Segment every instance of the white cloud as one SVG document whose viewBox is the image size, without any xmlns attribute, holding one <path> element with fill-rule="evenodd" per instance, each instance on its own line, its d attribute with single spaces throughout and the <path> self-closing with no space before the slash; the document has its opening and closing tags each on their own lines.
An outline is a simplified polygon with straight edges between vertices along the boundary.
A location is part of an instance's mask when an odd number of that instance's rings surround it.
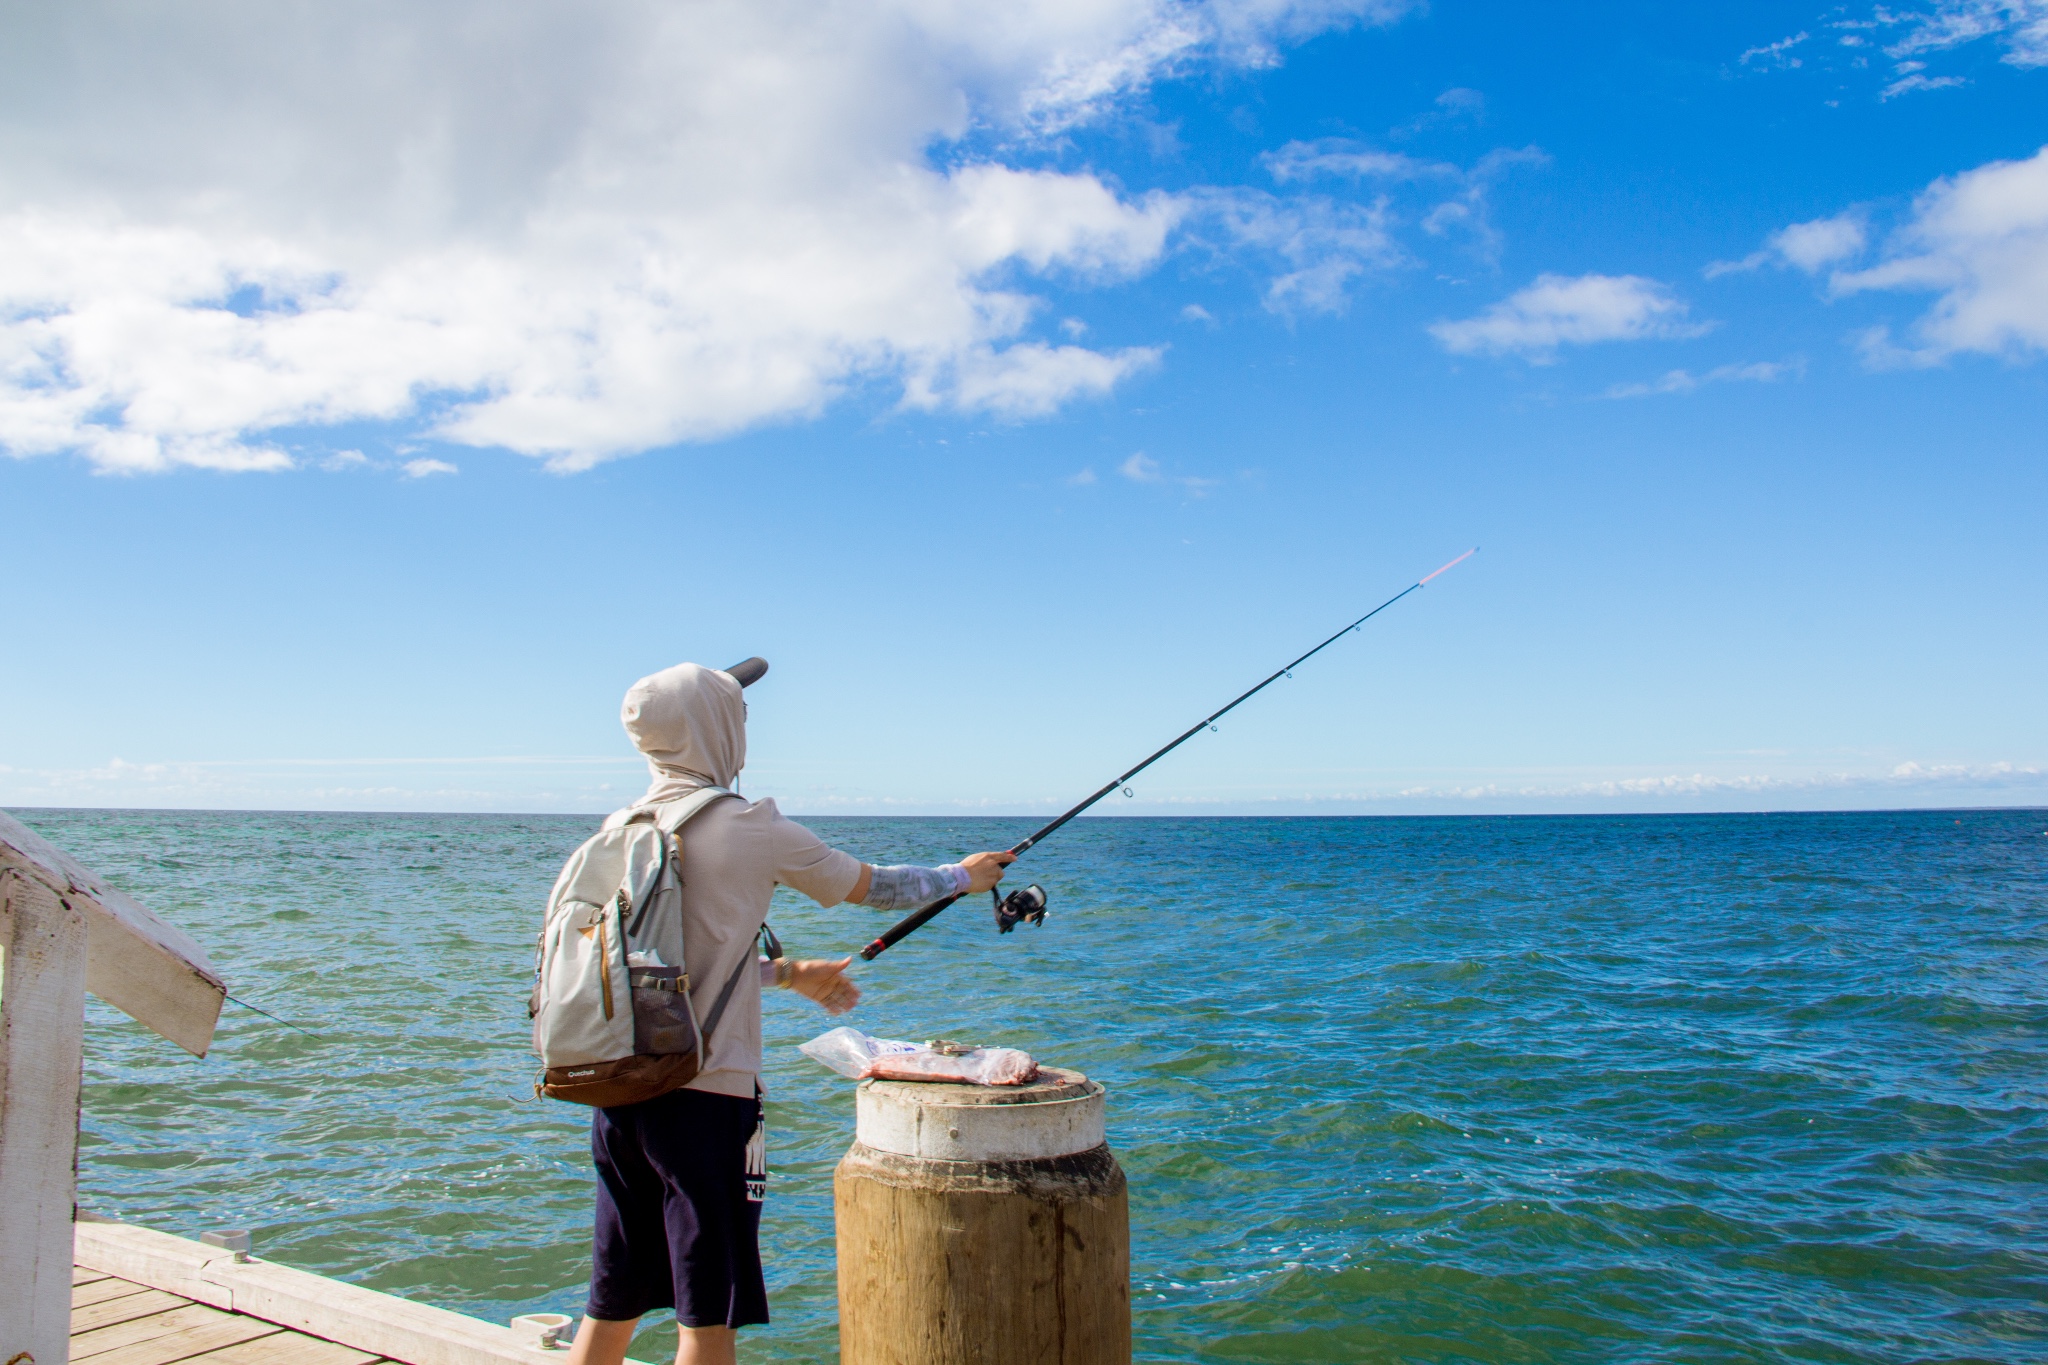
<svg viewBox="0 0 2048 1365">
<path fill-rule="evenodd" d="M 1835 216 L 1790 225 L 1772 234 L 1761 249 L 1740 260 L 1712 262 L 1703 272 L 1707 278 L 1755 270 L 1767 264 L 1791 265 L 1810 274 L 1858 255 L 1867 246 L 1867 229 L 1862 213 L 1856 209 Z"/>
<path fill-rule="evenodd" d="M 1933 183 L 1915 202 L 1911 221 L 1888 243 L 1884 259 L 1866 270 L 1836 273 L 1831 286 L 1837 295 L 1883 290 L 1933 291 L 1939 299 L 1913 326 L 1914 342 L 1900 347 L 1882 327 L 1861 334 L 1864 356 L 1875 365 L 1934 364 L 1962 351 L 2017 358 L 2048 349 L 2048 146 L 2027 160 L 1994 162 Z"/>
<path fill-rule="evenodd" d="M 1184 321 L 1214 323 L 1213 315 L 1199 304 L 1189 304 L 1180 309 L 1180 316 Z"/>
<path fill-rule="evenodd" d="M 1617 399 L 1693 392 L 1705 385 L 1732 382 L 1754 382 L 1771 383 L 1804 373 L 1804 362 L 1795 360 L 1788 362 L 1758 362 L 1722 365 L 1697 375 L 1685 369 L 1674 369 L 1652 382 L 1612 386 L 1605 392 L 1605 397 Z"/>
<path fill-rule="evenodd" d="M 459 473 L 458 467 L 450 462 L 431 458 L 416 458 L 404 463 L 401 467 L 403 475 L 408 478 L 416 479 L 439 475 L 451 475 Z"/>
<path fill-rule="evenodd" d="M 813 413 L 858 384 L 902 385 L 908 402 L 1026 417 L 1105 390 L 1158 359 L 1156 350 L 1094 351 L 1033 340 L 1034 276 L 1110 283 L 1154 266 L 1186 205 L 1164 195 L 1127 196 L 1095 175 L 1020 169 L 971 148 L 1031 141 L 1104 113 L 1121 96 L 1200 61 L 1271 62 L 1276 46 L 1334 26 L 1392 19 L 1400 0 L 994 0 L 939 6 L 916 0 L 826 8 L 760 0 L 509 9 L 481 0 L 301 7 L 239 1 L 141 10 L 101 2 L 5 12 L 0 44 L 0 447 L 19 456 L 75 449 L 106 470 L 284 468 L 281 428 L 382 421 L 459 444 L 502 446 L 571 470 L 624 453 Z"/>
<path fill-rule="evenodd" d="M 1854 256 L 1862 251 L 1867 241 L 1866 227 L 1858 214 L 1852 213 L 1790 225 L 1772 236 L 1768 244 L 1784 261 L 1810 274 Z"/>
<path fill-rule="evenodd" d="M 1687 306 L 1660 283 L 1643 277 L 1593 274 L 1572 277 L 1544 273 L 1530 285 L 1472 319 L 1432 324 L 1428 331 L 1453 353 L 1519 354 L 1538 363 L 1549 363 L 1560 345 L 1606 341 L 1678 338 L 1700 335 L 1708 326 L 1687 321 Z"/>
<path fill-rule="evenodd" d="M 1055 347 L 1033 342 L 1015 344 L 1002 349 L 980 346 L 952 358 L 949 374 L 914 376 L 905 401 L 916 406 L 935 407 L 947 402 L 968 411 L 983 411 L 1013 419 L 1046 415 L 1075 395 L 1103 395 L 1125 377 L 1158 365 L 1165 348 L 1126 348 L 1109 354 L 1071 345 Z"/>
</svg>

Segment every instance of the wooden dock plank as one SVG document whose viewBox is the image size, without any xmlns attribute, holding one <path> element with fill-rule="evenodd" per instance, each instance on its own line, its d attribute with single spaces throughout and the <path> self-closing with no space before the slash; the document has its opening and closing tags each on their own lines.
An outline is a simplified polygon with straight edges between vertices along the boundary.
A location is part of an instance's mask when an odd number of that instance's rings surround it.
<svg viewBox="0 0 2048 1365">
<path fill-rule="evenodd" d="M 281 1331 L 275 1335 L 219 1348 L 187 1359 L 184 1365 L 394 1365 L 370 1353 L 295 1332 Z"/>
<path fill-rule="evenodd" d="M 76 1339 L 80 1334 L 133 1319 L 146 1317 L 188 1305 L 190 1301 L 177 1295 L 154 1289 L 142 1289 L 137 1292 L 87 1305 L 74 1311 L 71 1318 L 72 1354 L 77 1355 Z"/>
<path fill-rule="evenodd" d="M 98 1365 L 174 1365 L 211 1350 L 238 1345 L 260 1345 L 285 1333 L 272 1324 L 237 1315 L 218 1314 L 217 1319 L 197 1322 L 163 1335 L 96 1353 L 86 1358 Z"/>
<path fill-rule="evenodd" d="M 74 1265 L 72 1282 L 74 1286 L 91 1283 L 108 1277 L 105 1273 L 82 1266 Z"/>
<path fill-rule="evenodd" d="M 282 1328 L 260 1319 L 226 1312 L 114 1276 L 85 1272 L 90 1278 L 74 1287 L 74 1308 L 96 1308 L 96 1314 L 74 1312 L 70 1359 L 100 1365 L 280 1365 L 400 1365 L 371 1353 Z M 109 1321 L 115 1301 L 144 1294 L 154 1296 L 142 1302 L 152 1310 Z"/>
<path fill-rule="evenodd" d="M 76 1362 L 104 1352 L 169 1334 L 206 1321 L 235 1316 L 203 1305 L 184 1303 L 177 1308 L 113 1324 L 74 1332 L 69 1341 L 69 1360 Z"/>
<path fill-rule="evenodd" d="M 146 1291 L 150 1287 L 115 1277 L 103 1276 L 87 1284 L 74 1284 L 72 1292 L 73 1325 L 72 1330 L 77 1332 L 77 1311 L 84 1307 L 127 1295 Z"/>
</svg>

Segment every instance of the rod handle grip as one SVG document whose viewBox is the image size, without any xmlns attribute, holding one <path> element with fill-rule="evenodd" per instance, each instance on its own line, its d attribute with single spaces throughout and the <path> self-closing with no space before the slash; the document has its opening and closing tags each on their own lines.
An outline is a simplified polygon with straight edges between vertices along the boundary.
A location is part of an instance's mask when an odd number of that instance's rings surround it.
<svg viewBox="0 0 2048 1365">
<path fill-rule="evenodd" d="M 915 912 L 894 925 L 866 947 L 861 950 L 859 956 L 866 961 L 871 961 L 906 936 L 936 916 L 960 898 L 956 893 L 935 902 Z"/>
</svg>

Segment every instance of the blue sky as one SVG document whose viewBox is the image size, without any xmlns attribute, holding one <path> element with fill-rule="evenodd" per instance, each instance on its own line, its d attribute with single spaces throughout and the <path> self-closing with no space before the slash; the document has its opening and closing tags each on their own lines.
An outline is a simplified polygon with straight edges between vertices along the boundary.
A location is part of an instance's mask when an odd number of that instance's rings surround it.
<svg viewBox="0 0 2048 1365">
<path fill-rule="evenodd" d="M 1483 551 L 1144 777 L 1122 813 L 1754 809 L 2048 802 L 2048 517 L 2048 7 L 2034 0 L 1894 8 L 1263 4 L 1102 0 L 1053 6 L 613 6 L 570 14 L 441 2 L 322 15 L 213 4 L 116 24 L 89 4 L 9 19 L 0 97 L 0 463 L 13 646 L 0 655 L 0 804 L 601 811 L 641 785 L 615 706 L 631 679 L 679 659 L 774 661 L 754 695 L 749 789 L 805 813 L 1033 811 L 1060 807 L 1320 636 L 1474 543 Z"/>
</svg>

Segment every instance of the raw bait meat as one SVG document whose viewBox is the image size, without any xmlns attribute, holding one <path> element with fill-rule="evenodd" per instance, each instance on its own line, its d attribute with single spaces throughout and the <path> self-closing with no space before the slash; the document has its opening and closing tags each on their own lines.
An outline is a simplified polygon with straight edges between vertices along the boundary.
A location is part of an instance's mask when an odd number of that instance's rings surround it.
<svg viewBox="0 0 2048 1365">
<path fill-rule="evenodd" d="M 1008 1086 L 1026 1084 L 1037 1077 L 1039 1069 L 1031 1055 L 1013 1048 L 962 1048 L 955 1045 L 936 1046 L 872 1037 L 849 1027 L 838 1027 L 800 1046 L 801 1052 L 840 1074 L 856 1079 L 873 1078 Z"/>
</svg>

